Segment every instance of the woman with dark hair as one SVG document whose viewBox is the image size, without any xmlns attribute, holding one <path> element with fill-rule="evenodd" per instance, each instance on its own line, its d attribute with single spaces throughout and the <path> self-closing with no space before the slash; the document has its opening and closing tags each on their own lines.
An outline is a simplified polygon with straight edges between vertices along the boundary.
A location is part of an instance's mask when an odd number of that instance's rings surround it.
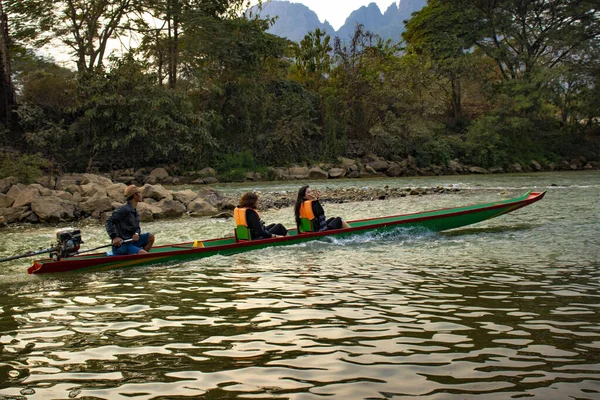
<svg viewBox="0 0 600 400">
<path fill-rule="evenodd" d="M 248 230 L 250 234 L 250 239 L 254 240 L 270 238 L 279 238 L 287 235 L 287 229 L 281 224 L 272 224 L 265 226 L 257 211 L 258 196 L 255 193 L 249 192 L 243 195 L 234 211 L 234 215 L 236 226 L 245 226 Z"/>
<path fill-rule="evenodd" d="M 319 201 L 320 193 L 316 190 L 312 190 L 308 185 L 300 188 L 295 206 L 295 216 L 298 232 L 305 232 L 322 231 L 334 229 L 350 228 L 350 225 L 341 218 L 337 217 L 326 219 L 324 210 Z"/>
</svg>

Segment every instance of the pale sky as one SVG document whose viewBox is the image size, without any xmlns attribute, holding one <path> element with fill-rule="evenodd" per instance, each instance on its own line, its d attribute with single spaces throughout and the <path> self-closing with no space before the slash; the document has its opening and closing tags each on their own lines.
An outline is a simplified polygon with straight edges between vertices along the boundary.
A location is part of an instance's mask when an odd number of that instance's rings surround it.
<svg viewBox="0 0 600 400">
<path fill-rule="evenodd" d="M 328 20 L 334 29 L 338 30 L 343 24 L 352 11 L 356 10 L 362 6 L 366 6 L 371 3 L 376 3 L 383 14 L 391 4 L 395 2 L 398 4 L 399 0 L 287 0 L 294 3 L 302 3 L 316 13 L 321 21 Z"/>
</svg>

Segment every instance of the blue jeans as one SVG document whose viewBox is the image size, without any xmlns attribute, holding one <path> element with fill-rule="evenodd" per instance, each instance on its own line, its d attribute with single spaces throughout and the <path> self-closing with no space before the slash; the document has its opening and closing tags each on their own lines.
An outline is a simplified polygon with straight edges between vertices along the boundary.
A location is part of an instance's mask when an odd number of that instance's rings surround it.
<svg viewBox="0 0 600 400">
<path fill-rule="evenodd" d="M 136 254 L 147 244 L 148 244 L 150 233 L 144 233 L 139 236 L 139 240 L 136 242 L 132 242 L 124 243 L 118 247 L 113 246 L 112 249 L 113 255 L 127 255 Z"/>
</svg>

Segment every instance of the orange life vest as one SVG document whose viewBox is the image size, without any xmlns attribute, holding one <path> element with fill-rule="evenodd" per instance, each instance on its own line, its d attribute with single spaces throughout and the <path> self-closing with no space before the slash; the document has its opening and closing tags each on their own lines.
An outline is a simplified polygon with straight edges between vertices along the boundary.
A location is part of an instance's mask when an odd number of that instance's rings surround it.
<svg viewBox="0 0 600 400">
<path fill-rule="evenodd" d="M 312 207 L 312 200 L 305 200 L 301 205 L 299 215 L 300 213 L 300 218 L 305 218 L 311 221 L 315 219 L 315 216 Z"/>
<path fill-rule="evenodd" d="M 248 227 L 248 226 L 246 218 L 246 210 L 248 210 L 248 208 L 242 208 L 236 207 L 234 210 L 234 219 L 237 227 L 238 226 L 243 226 Z M 260 221 L 260 216 L 257 211 L 257 214 Z M 256 210 L 252 210 L 255 211 L 256 213 Z"/>
</svg>

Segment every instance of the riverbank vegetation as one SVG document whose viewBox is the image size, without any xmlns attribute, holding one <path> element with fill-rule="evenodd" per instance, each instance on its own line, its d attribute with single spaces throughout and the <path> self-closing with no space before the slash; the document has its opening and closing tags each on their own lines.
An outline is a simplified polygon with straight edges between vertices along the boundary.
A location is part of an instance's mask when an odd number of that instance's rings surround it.
<svg viewBox="0 0 600 400">
<path fill-rule="evenodd" d="M 250 5 L 244 0 L 104 0 L 72 1 L 2 0 L 2 12 L 7 22 L 0 46 L 2 65 L 0 145 L 23 154 L 24 160 L 8 161 L 5 150 L 2 175 L 22 164 L 28 174 L 32 165 L 62 172 L 106 172 L 117 169 L 168 166 L 182 173 L 212 166 L 224 176 L 242 176 L 244 170 L 259 170 L 268 166 L 305 165 L 373 154 L 392 160 L 413 157 L 420 167 L 447 165 L 452 160 L 487 168 L 502 167 L 518 162 L 527 165 L 534 159 L 543 164 L 576 158 L 600 159 L 600 23 L 595 2 L 580 0 L 537 1 L 433 0 L 407 23 L 405 34 L 395 42 L 384 41 L 357 26 L 352 38 L 333 38 L 319 30 L 309 33 L 299 45 L 265 32 L 273 21 L 242 12 Z M 74 71 L 39 57 L 38 50 L 50 42 L 69 49 Z M 133 36 L 142 43 L 121 55 L 109 55 L 109 41 Z"/>
</svg>

